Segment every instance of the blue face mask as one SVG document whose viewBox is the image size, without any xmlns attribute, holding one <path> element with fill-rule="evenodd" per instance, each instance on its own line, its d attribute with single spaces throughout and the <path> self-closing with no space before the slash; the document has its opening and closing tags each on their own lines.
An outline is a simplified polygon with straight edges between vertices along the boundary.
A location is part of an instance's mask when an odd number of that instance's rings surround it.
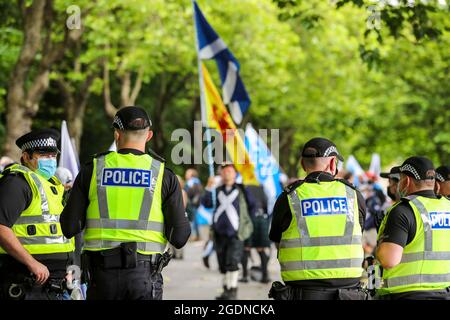
<svg viewBox="0 0 450 320">
<path fill-rule="evenodd" d="M 47 180 L 51 178 L 55 173 L 57 168 L 57 164 L 56 159 L 42 158 L 38 160 L 38 167 L 36 171 Z"/>
</svg>

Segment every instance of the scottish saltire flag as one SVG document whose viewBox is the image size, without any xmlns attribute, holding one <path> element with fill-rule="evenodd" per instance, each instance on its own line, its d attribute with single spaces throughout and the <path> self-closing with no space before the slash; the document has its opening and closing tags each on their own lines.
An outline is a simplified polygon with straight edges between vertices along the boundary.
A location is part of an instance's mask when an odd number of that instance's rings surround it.
<svg viewBox="0 0 450 320">
<path fill-rule="evenodd" d="M 200 205 L 197 210 L 196 213 L 195 218 L 198 225 L 211 225 L 212 223 L 213 209 L 211 208 L 207 208 L 202 205 Z"/>
<path fill-rule="evenodd" d="M 210 25 L 206 19 L 195 1 L 194 2 L 194 12 L 198 43 L 198 52 L 200 59 L 215 59 L 219 70 L 222 87 L 223 102 L 229 107 L 230 113 L 235 123 L 240 124 L 251 103 L 250 99 L 239 74 L 240 65 L 232 53 Z"/>
<path fill-rule="evenodd" d="M 245 146 L 249 154 L 251 160 L 255 167 L 255 174 L 259 182 L 263 187 L 268 200 L 268 213 L 271 214 L 276 200 L 279 195 L 282 191 L 282 187 L 280 181 L 280 169 L 276 160 L 261 137 L 258 134 L 249 122 L 246 127 L 244 140 Z"/>
<path fill-rule="evenodd" d="M 63 120 L 61 127 L 61 153 L 59 161 L 59 167 L 63 167 L 67 169 L 71 172 L 74 179 L 77 175 L 79 171 L 79 161 L 77 153 L 68 132 L 66 121 Z"/>
</svg>

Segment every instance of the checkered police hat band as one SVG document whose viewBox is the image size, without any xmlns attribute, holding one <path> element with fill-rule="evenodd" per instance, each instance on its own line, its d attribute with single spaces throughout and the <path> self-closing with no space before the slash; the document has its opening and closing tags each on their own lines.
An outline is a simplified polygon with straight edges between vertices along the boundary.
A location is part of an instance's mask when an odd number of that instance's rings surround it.
<svg viewBox="0 0 450 320">
<path fill-rule="evenodd" d="M 403 172 L 408 172 L 412 173 L 416 180 L 420 180 L 421 179 L 420 176 L 414 167 L 409 164 L 405 164 L 404 166 L 400 167 L 400 171 Z"/>
<path fill-rule="evenodd" d="M 24 151 L 29 149 L 48 148 L 53 148 L 51 147 L 57 148 L 57 142 L 55 139 L 48 137 L 50 138 L 42 139 L 38 139 L 29 141 L 23 144 L 21 149 Z"/>
<path fill-rule="evenodd" d="M 337 148 L 334 146 L 330 146 L 330 147 L 326 149 L 323 155 L 324 157 L 328 157 L 331 153 L 336 152 L 334 153 L 338 154 Z"/>
<path fill-rule="evenodd" d="M 115 116 L 113 122 L 113 124 L 116 124 L 120 130 L 124 130 L 124 127 L 121 120 L 118 116 Z"/>
<path fill-rule="evenodd" d="M 436 172 L 436 179 L 441 182 L 445 182 L 445 179 L 444 178 L 440 173 Z"/>
</svg>

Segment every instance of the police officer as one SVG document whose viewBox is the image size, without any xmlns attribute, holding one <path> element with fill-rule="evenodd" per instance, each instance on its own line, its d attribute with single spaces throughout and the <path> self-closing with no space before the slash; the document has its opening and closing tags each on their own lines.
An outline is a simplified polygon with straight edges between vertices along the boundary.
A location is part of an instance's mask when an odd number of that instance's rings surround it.
<svg viewBox="0 0 450 320">
<path fill-rule="evenodd" d="M 155 154 L 150 155 L 145 153 L 145 145 L 152 137 L 151 122 L 145 110 L 139 107 L 132 106 L 120 109 L 116 114 L 113 122 L 115 143 L 118 151 L 98 154 L 81 169 L 74 183 L 67 205 L 62 213 L 61 220 L 63 233 L 70 238 L 84 230 L 83 264 L 89 273 L 87 300 L 114 300 L 118 299 L 137 300 L 162 300 L 163 278 L 158 268 L 168 241 L 176 248 L 182 248 L 190 236 L 190 226 L 185 212 L 180 185 L 175 174 L 165 166 L 164 160 Z"/>
<path fill-rule="evenodd" d="M 389 198 L 390 198 L 392 202 L 387 201 L 383 204 L 382 209 L 375 213 L 375 224 L 377 231 L 378 231 L 382 221 L 388 210 L 391 206 L 396 204 L 400 200 L 400 196 L 398 192 L 398 184 L 400 179 L 400 175 L 399 166 L 395 166 L 391 168 L 390 172 L 384 172 L 380 173 L 380 177 L 388 179 L 387 194 Z"/>
<path fill-rule="evenodd" d="M 400 202 L 389 210 L 381 225 L 378 239 L 377 258 L 383 268 L 383 285 L 377 292 L 381 299 L 450 299 L 450 201 L 444 197 L 437 198 L 434 192 L 435 174 L 433 163 L 425 157 L 414 156 L 406 159 L 400 167 L 399 193 L 402 197 Z"/>
<path fill-rule="evenodd" d="M 450 166 L 448 166 L 442 165 L 436 169 L 436 183 L 435 187 L 436 193 L 437 194 L 450 198 Z"/>
<path fill-rule="evenodd" d="M 270 294 L 276 299 L 303 300 L 366 299 L 366 294 L 359 290 L 360 279 L 363 271 L 362 264 L 364 256 L 361 240 L 362 228 L 365 218 L 365 202 L 359 191 L 345 180 L 336 179 L 338 160 L 343 160 L 334 143 L 324 138 L 313 138 L 303 146 L 301 164 L 307 175 L 304 180 L 299 180 L 287 186 L 284 191 L 278 198 L 274 207 L 269 238 L 277 244 L 279 261 L 281 266 L 281 276 L 286 285 L 278 291 L 280 283 L 274 283 Z"/>
<path fill-rule="evenodd" d="M 66 271 L 66 267 L 72 263 L 73 243 L 63 236 L 59 221 L 60 214 L 64 208 L 62 203 L 64 188 L 58 179 L 54 176 L 56 169 L 56 160 L 58 152 L 57 143 L 60 134 L 56 131 L 49 129 L 34 130 L 16 140 L 16 145 L 22 150 L 21 163 L 7 167 L 0 181 L 0 281 L 1 288 L 0 298 L 7 299 L 31 299 L 35 300 L 60 299 L 62 291 L 50 290 L 53 284 L 58 287 L 64 278 Z"/>
</svg>

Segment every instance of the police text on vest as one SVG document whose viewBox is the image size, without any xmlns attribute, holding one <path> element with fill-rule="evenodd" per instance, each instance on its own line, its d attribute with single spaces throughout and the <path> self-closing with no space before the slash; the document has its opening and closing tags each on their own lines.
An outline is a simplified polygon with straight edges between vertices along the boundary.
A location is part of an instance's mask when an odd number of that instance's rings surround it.
<svg viewBox="0 0 450 320">
<path fill-rule="evenodd" d="M 348 210 L 347 199 L 344 197 L 329 197 L 325 198 L 317 198 L 307 199 L 301 200 L 301 207 L 303 216 L 327 215 L 334 214 L 347 214 Z"/>
<path fill-rule="evenodd" d="M 432 229 L 450 229 L 450 212 L 430 212 L 430 217 L 431 221 Z"/>
<path fill-rule="evenodd" d="M 150 170 L 132 169 L 126 168 L 105 168 L 102 173 L 102 177 L 101 186 L 110 186 L 133 187 L 139 187 L 150 188 L 151 184 L 152 171 Z"/>
</svg>

